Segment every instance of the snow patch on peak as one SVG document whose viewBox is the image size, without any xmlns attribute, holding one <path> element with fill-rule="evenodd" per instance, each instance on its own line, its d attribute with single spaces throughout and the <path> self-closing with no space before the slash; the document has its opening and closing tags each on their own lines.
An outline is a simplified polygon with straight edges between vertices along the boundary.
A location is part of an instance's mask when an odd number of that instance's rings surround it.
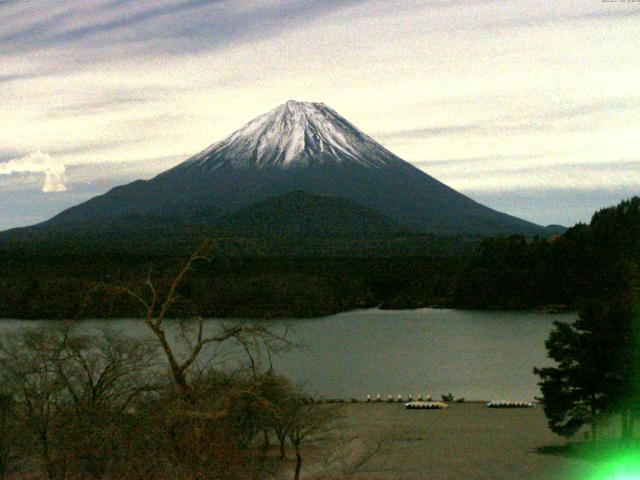
<svg viewBox="0 0 640 480">
<path fill-rule="evenodd" d="M 346 162 L 352 162 L 364 167 L 378 168 L 403 161 L 366 135 L 332 109 L 323 103 L 290 100 L 249 122 L 226 139 L 211 146 L 185 163 L 189 165 L 196 163 L 206 170 L 214 170 L 226 164 L 238 168 L 287 168 L 320 164 L 336 164 Z"/>
<path fill-rule="evenodd" d="M 299 101 L 291 99 L 284 103 L 283 106 L 290 108 L 318 108 L 324 106 L 324 102 L 311 102 Z"/>
</svg>

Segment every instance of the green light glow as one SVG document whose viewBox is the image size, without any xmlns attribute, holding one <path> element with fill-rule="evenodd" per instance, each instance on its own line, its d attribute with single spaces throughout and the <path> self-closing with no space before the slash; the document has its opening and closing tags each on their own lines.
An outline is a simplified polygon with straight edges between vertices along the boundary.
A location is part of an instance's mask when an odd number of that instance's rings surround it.
<svg viewBox="0 0 640 480">
<path fill-rule="evenodd" d="M 628 452 L 616 454 L 599 463 L 600 465 L 595 475 L 591 480 L 640 480 L 640 454 L 637 450 L 632 453 Z"/>
</svg>

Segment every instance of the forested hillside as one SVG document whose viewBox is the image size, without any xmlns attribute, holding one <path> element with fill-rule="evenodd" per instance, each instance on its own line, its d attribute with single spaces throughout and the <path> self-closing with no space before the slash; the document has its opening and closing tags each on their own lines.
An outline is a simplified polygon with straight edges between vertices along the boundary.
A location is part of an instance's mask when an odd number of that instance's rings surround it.
<svg viewBox="0 0 640 480">
<path fill-rule="evenodd" d="M 175 307 L 172 314 L 259 318 L 320 316 L 350 309 L 380 306 L 384 308 L 408 308 L 432 306 L 478 309 L 539 309 L 551 311 L 571 309 L 607 288 L 616 289 L 616 284 L 601 286 L 592 276 L 628 248 L 635 248 L 632 239 L 640 233 L 640 198 L 636 197 L 617 206 L 597 211 L 589 225 L 578 224 L 560 236 L 546 239 L 518 236 L 477 239 L 412 235 L 390 236 L 375 240 L 340 238 L 259 238 L 212 241 L 211 261 L 199 263 L 179 292 L 183 301 Z M 0 252 L 0 318 L 73 318 L 140 315 L 138 308 L 132 301 L 104 295 L 105 286 L 123 285 L 140 287 L 150 275 L 160 284 L 172 277 L 191 247 L 182 241 L 170 254 L 173 235 L 165 239 L 158 231 L 160 248 L 126 252 L 127 248 L 107 250 L 91 249 L 91 240 L 59 239 L 58 243 L 4 244 Z M 317 247 L 301 257 L 299 248 L 306 244 Z"/>
</svg>

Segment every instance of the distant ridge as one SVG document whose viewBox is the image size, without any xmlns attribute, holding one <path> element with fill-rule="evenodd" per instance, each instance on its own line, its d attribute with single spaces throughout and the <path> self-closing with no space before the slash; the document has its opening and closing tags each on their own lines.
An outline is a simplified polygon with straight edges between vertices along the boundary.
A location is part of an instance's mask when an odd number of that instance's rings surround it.
<svg viewBox="0 0 640 480">
<path fill-rule="evenodd" d="M 219 218 L 216 223 L 217 231 L 227 234 L 241 234 L 261 237 L 306 236 L 330 237 L 335 236 L 354 236 L 398 233 L 406 230 L 393 220 L 353 201 L 343 198 L 313 195 L 302 191 L 294 191 L 250 205 L 235 213 Z"/>
</svg>

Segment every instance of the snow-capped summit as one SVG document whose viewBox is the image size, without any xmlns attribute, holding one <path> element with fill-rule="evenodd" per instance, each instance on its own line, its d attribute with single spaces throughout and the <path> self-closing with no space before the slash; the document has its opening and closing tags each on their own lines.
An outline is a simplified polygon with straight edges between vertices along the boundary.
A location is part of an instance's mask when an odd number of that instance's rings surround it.
<svg viewBox="0 0 640 480">
<path fill-rule="evenodd" d="M 185 166 L 197 163 L 205 170 L 211 171 L 225 164 L 238 168 L 251 167 L 265 168 L 274 167 L 285 168 L 315 164 L 333 164 L 343 162 L 354 162 L 364 166 L 376 168 L 403 161 L 359 130 L 334 110 L 322 103 L 303 102 L 290 100 L 285 103 L 251 121 L 224 140 L 212 145 L 186 162 Z"/>
</svg>

